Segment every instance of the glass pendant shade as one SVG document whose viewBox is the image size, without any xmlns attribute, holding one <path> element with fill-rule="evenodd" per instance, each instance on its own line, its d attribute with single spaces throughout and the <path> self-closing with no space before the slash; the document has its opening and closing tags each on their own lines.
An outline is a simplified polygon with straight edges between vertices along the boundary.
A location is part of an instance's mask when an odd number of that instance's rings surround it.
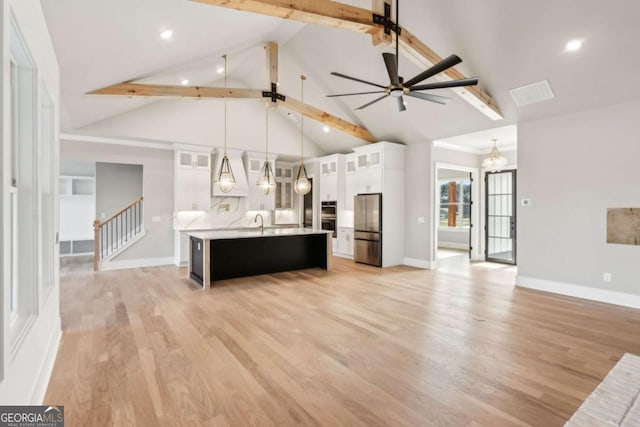
<svg viewBox="0 0 640 427">
<path fill-rule="evenodd" d="M 296 193 L 300 195 L 304 195 L 308 193 L 311 189 L 311 183 L 307 175 L 306 168 L 302 162 L 297 175 L 297 177 L 294 183 L 294 189 Z"/>
<path fill-rule="evenodd" d="M 503 156 L 497 148 L 496 144 L 496 140 L 494 140 L 494 146 L 492 150 L 487 158 L 483 160 L 482 167 L 494 172 L 500 171 L 505 168 L 508 164 L 508 159 Z"/>
<path fill-rule="evenodd" d="M 269 195 L 276 186 L 275 178 L 271 164 L 267 159 L 262 166 L 260 177 L 257 182 L 257 186 L 258 185 L 265 195 Z"/>
<path fill-rule="evenodd" d="M 231 168 L 230 162 L 225 152 L 220 168 L 216 182 L 219 188 L 223 193 L 227 193 L 231 191 L 234 187 L 236 182 L 233 172 Z"/>
</svg>

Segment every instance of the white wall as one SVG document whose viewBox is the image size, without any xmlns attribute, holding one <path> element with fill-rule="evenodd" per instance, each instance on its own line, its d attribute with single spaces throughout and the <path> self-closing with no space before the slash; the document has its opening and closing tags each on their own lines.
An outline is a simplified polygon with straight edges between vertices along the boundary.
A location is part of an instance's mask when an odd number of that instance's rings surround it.
<svg viewBox="0 0 640 427">
<path fill-rule="evenodd" d="M 640 180 L 638 165 L 640 158 L 640 99 L 626 103 L 584 112 L 523 123 L 518 125 L 518 199 L 530 198 L 534 201 L 531 207 L 518 206 L 518 284 L 563 293 L 572 293 L 603 300 L 613 298 L 612 302 L 640 306 L 640 246 L 606 244 L 606 209 L 614 207 L 640 207 Z M 603 272 L 612 273 L 612 283 L 603 283 Z M 614 292 L 633 295 L 619 295 Z"/>
<path fill-rule="evenodd" d="M 430 269 L 432 256 L 431 244 L 433 225 L 433 213 L 432 204 L 433 184 L 431 166 L 431 140 L 419 143 L 407 144 L 405 152 L 405 263 Z"/>
<path fill-rule="evenodd" d="M 9 303 L 8 250 L 8 240 L 9 222 L 7 213 L 8 193 L 10 184 L 8 175 L 9 163 L 10 131 L 9 32 L 11 16 L 14 17 L 38 71 L 38 77 L 46 89 L 53 103 L 54 121 L 53 171 L 56 178 L 53 184 L 54 212 L 50 212 L 57 224 L 58 196 L 57 178 L 58 174 L 57 140 L 59 117 L 59 69 L 39 1 L 35 0 L 9 0 L 0 2 L 0 49 L 2 61 L 2 71 L 0 87 L 1 102 L 0 127 L 2 131 L 2 148 L 1 152 L 2 170 L 0 177 L 2 189 L 2 219 L 1 224 L 2 256 L 0 260 L 2 287 L 2 372 L 0 386 L 0 403 L 4 405 L 11 404 L 38 404 L 42 403 L 55 358 L 61 334 L 58 269 L 54 268 L 51 292 L 46 297 L 36 290 L 37 308 L 30 318 L 21 336 L 13 340 L 9 335 Z M 22 281 L 17 285 L 24 287 L 31 285 Z M 18 213 L 28 215 L 28 211 Z M 55 255 L 59 252 L 56 246 Z"/>
<path fill-rule="evenodd" d="M 201 99 L 164 99 L 79 129 L 82 134 L 127 138 L 135 138 L 176 143 L 194 144 L 213 148 L 224 146 L 224 104 L 221 100 Z M 249 100 L 234 100 L 228 102 L 227 144 L 229 148 L 260 152 L 265 150 L 265 107 L 263 101 Z M 276 112 L 269 115 L 269 149 L 271 153 L 296 157 L 300 155 L 300 134 L 294 123 Z M 305 157 L 323 156 L 324 150 L 305 137 Z"/>
<path fill-rule="evenodd" d="M 143 173 L 144 220 L 146 235 L 139 241 L 130 247 L 115 259 L 119 260 L 154 259 L 172 258 L 174 253 L 173 216 L 174 154 L 173 150 L 169 150 L 110 144 L 93 143 L 82 141 L 67 141 L 63 140 L 61 144 L 61 158 L 65 160 L 99 161 L 104 162 L 125 164 L 142 165 Z M 152 217 L 160 217 L 160 223 L 152 222 Z"/>
<path fill-rule="evenodd" d="M 127 206 L 138 198 L 143 196 L 143 166 L 134 164 L 109 163 L 103 162 L 96 162 L 96 179 L 95 210 L 96 214 L 99 219 L 104 220 Z"/>
</svg>

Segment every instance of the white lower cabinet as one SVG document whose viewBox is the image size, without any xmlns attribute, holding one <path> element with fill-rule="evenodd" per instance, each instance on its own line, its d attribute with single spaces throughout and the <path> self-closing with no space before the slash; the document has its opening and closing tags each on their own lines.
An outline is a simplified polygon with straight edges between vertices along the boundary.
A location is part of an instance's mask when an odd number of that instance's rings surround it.
<svg viewBox="0 0 640 427">
<path fill-rule="evenodd" d="M 178 266 L 184 266 L 188 264 L 190 247 L 189 243 L 190 241 L 189 237 L 186 232 L 179 231 L 175 231 L 175 241 L 174 239 L 175 247 L 175 252 L 174 256 L 175 260 L 175 264 Z"/>
<path fill-rule="evenodd" d="M 354 230 L 350 228 L 338 228 L 337 239 L 337 247 L 335 251 L 336 254 L 345 257 L 353 257 L 354 251 L 353 238 L 354 234 Z"/>
</svg>

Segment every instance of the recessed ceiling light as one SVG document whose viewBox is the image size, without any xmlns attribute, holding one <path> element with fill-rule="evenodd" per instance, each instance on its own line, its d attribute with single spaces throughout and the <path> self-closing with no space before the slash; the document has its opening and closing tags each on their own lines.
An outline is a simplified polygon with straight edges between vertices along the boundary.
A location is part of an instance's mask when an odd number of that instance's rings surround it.
<svg viewBox="0 0 640 427">
<path fill-rule="evenodd" d="M 330 132 L 330 128 L 329 127 L 325 125 L 324 127 L 323 125 L 323 130 L 325 133 L 329 133 Z"/>
<path fill-rule="evenodd" d="M 223 66 L 219 66 L 216 71 L 217 71 L 218 74 L 222 74 L 224 72 L 224 68 Z"/>
<path fill-rule="evenodd" d="M 160 37 L 164 40 L 168 40 L 172 38 L 173 34 L 173 30 L 172 29 L 169 29 L 165 30 L 160 33 Z"/>
<path fill-rule="evenodd" d="M 571 40 L 565 46 L 567 51 L 576 51 L 580 49 L 583 43 L 582 40 Z"/>
<path fill-rule="evenodd" d="M 189 80 L 187 79 L 183 79 L 181 82 L 182 85 L 185 86 L 189 84 Z"/>
</svg>

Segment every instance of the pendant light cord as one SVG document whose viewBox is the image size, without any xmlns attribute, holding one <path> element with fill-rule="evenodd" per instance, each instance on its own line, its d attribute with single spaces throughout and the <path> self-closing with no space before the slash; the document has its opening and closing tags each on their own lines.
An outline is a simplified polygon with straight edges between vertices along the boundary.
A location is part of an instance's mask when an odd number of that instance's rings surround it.
<svg viewBox="0 0 640 427">
<path fill-rule="evenodd" d="M 304 115 L 301 111 L 301 165 L 303 164 L 304 160 L 303 154 L 304 152 L 304 119 Z M 305 75 L 301 75 L 300 77 L 301 81 L 301 103 L 304 104 L 304 81 L 306 80 L 306 76 Z"/>
<path fill-rule="evenodd" d="M 224 156 L 227 156 L 227 99 L 225 96 L 224 101 Z M 226 90 L 227 88 L 227 54 L 221 55 L 224 60 L 224 86 Z"/>
<path fill-rule="evenodd" d="M 265 115 L 266 119 L 265 121 L 266 125 L 265 124 L 266 132 L 266 146 L 265 157 L 267 164 L 268 162 L 268 152 L 269 132 L 269 105 L 270 104 L 266 103 Z"/>
</svg>

